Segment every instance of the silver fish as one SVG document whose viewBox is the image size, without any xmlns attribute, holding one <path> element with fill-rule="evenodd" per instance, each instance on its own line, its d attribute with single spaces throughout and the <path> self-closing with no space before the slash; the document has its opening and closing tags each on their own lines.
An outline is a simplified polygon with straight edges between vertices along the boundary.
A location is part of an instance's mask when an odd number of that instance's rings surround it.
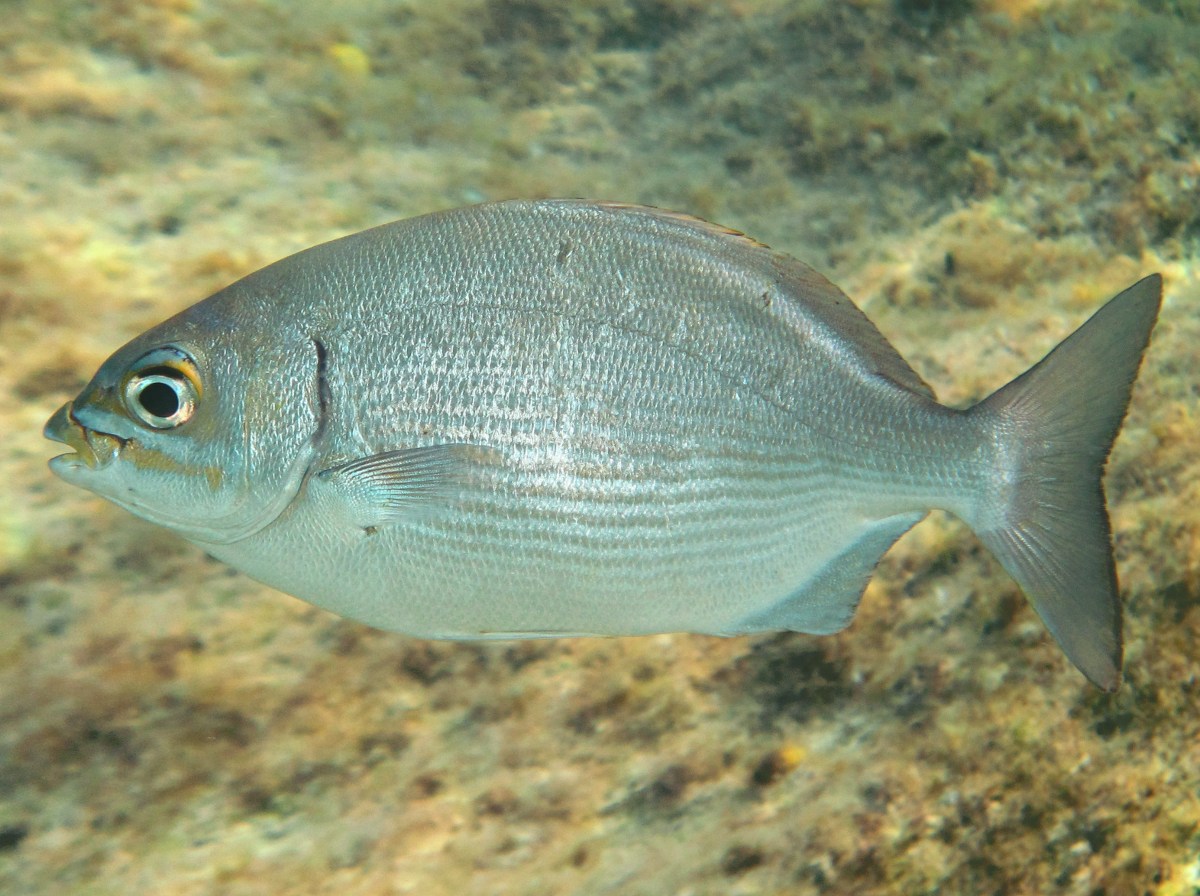
<svg viewBox="0 0 1200 896">
<path fill-rule="evenodd" d="M 558 200 L 488 204 L 396 222 L 309 249 L 256 272 L 134 339 L 106 361 L 80 395 L 53 415 L 44 433 L 75 450 L 50 461 L 56 474 L 180 535 L 264 583 L 369 625 L 425 637 L 467 639 L 688 631 L 728 635 L 777 630 L 830 634 L 848 625 L 878 559 L 929 510 L 940 507 L 966 521 L 1022 588 L 1066 654 L 1096 686 L 1114 690 L 1121 674 L 1121 618 L 1101 476 L 1160 306 L 1161 277 L 1149 276 L 1120 294 L 1033 368 L 969 410 L 948 409 L 843 293 L 813 269 L 737 233 L 679 214 L 620 204 Z"/>
</svg>

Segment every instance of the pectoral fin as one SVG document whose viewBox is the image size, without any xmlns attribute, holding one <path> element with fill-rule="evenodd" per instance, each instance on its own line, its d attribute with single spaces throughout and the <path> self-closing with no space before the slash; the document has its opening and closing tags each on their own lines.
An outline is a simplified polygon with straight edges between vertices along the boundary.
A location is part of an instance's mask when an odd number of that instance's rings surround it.
<svg viewBox="0 0 1200 896">
<path fill-rule="evenodd" d="M 424 447 L 395 450 L 360 458 L 322 470 L 313 476 L 309 486 L 328 511 L 352 525 L 367 530 L 413 518 L 423 512 L 443 505 L 450 500 L 462 480 L 473 446 L 451 443 Z"/>
</svg>

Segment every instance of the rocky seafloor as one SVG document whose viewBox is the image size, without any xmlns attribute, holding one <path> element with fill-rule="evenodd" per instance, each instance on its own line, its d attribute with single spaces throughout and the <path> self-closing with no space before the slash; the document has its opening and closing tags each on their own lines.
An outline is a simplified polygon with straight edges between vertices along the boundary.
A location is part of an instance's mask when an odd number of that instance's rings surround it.
<svg viewBox="0 0 1200 896">
<path fill-rule="evenodd" d="M 1200 6 L 1176 0 L 856 0 L 834 3 L 769 0 L 463 0 L 333 3 L 53 0 L 3 4 L 0 43 L 0 892 L 15 894 L 933 894 L 1200 894 L 1200 415 L 1197 356 L 1200 339 Z M 1095 691 L 1069 666 L 1012 583 L 962 524 L 935 514 L 887 556 L 852 626 L 839 636 L 661 637 L 474 645 L 419 641 L 362 627 L 252 583 L 171 535 L 50 477 L 41 425 L 119 343 L 235 278 L 298 248 L 390 219 L 487 199 L 549 195 L 613 198 L 676 208 L 724 223 L 809 261 L 849 291 L 946 402 L 965 406 L 1027 368 L 1118 288 L 1162 270 L 1167 298 L 1107 480 L 1126 615 L 1126 680 L 1115 695 Z"/>
</svg>

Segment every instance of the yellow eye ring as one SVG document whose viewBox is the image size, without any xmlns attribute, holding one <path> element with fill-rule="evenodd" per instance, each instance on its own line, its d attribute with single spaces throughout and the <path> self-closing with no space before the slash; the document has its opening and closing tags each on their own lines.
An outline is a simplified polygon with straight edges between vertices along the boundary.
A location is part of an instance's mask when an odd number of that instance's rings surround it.
<svg viewBox="0 0 1200 896">
<path fill-rule="evenodd" d="M 171 429 L 186 423 L 194 414 L 201 395 L 200 381 L 196 364 L 188 354 L 176 348 L 170 347 L 155 350 L 142 357 L 127 376 L 123 388 L 123 398 L 127 412 L 142 423 L 154 429 Z"/>
</svg>

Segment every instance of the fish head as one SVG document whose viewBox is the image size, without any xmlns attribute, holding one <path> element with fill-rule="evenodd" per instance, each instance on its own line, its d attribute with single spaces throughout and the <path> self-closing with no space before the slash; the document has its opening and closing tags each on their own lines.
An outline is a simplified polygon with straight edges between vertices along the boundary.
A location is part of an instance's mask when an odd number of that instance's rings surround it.
<svg viewBox="0 0 1200 896">
<path fill-rule="evenodd" d="M 113 354 L 74 400 L 65 403 L 46 423 L 44 436 L 74 449 L 50 460 L 51 470 L 65 481 L 99 494 L 136 515 L 202 543 L 227 544 L 257 532 L 278 517 L 296 495 L 313 460 L 322 411 L 319 344 L 252 318 L 242 303 L 214 302 L 218 294 L 139 336 Z"/>
</svg>

